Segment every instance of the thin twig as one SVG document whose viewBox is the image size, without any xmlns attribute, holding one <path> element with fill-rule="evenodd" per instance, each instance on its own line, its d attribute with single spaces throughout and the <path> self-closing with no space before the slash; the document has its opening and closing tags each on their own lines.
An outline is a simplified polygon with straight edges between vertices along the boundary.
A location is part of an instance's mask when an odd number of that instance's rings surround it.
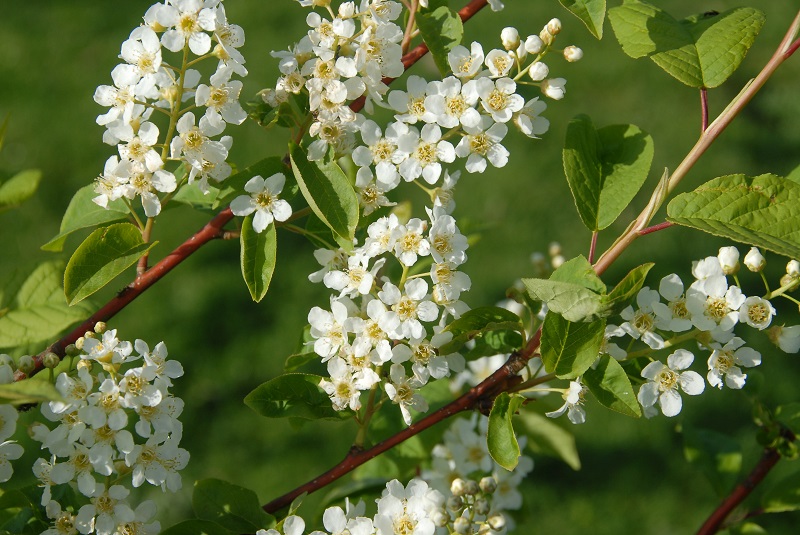
<svg viewBox="0 0 800 535">
<path fill-rule="evenodd" d="M 641 236 L 662 230 L 670 227 L 675 225 L 670 221 L 666 221 L 661 223 L 648 227 L 638 231 L 638 235 Z"/>
<path fill-rule="evenodd" d="M 708 127 L 708 119 L 709 115 L 708 104 L 708 93 L 706 88 L 700 88 L 701 112 L 701 133 L 705 131 Z"/>
</svg>

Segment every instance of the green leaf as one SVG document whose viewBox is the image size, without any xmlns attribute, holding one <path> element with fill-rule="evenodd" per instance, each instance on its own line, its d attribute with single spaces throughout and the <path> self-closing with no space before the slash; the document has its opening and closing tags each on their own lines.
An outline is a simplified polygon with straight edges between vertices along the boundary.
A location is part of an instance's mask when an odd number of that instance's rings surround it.
<svg viewBox="0 0 800 535">
<path fill-rule="evenodd" d="M 450 67 L 448 61 L 448 53 L 456 46 L 460 44 L 463 37 L 463 24 L 457 12 L 446 6 L 435 7 L 432 5 L 428 8 L 420 9 L 416 18 L 417 26 L 440 72 L 444 76 L 450 72 Z"/>
<path fill-rule="evenodd" d="M 499 330 L 512 330 L 522 332 L 523 327 L 519 316 L 509 310 L 498 307 L 479 307 L 462 314 L 460 318 L 449 324 L 443 331 L 453 333 L 453 339 L 440 348 L 440 354 L 445 355 L 458 351 L 467 341 L 490 331 Z"/>
<path fill-rule="evenodd" d="M 219 189 L 213 186 L 208 186 L 208 193 L 204 194 L 200 189 L 196 182 L 192 184 L 187 184 L 181 187 L 171 200 L 191 207 L 200 210 L 213 210 L 214 206 L 218 204 L 218 197 L 220 193 Z"/>
<path fill-rule="evenodd" d="M 312 351 L 309 351 L 304 353 L 296 353 L 287 357 L 284 363 L 284 372 L 294 372 L 309 363 L 319 359 L 318 355 Z"/>
<path fill-rule="evenodd" d="M 129 223 L 116 223 L 104 228 L 97 229 L 78 247 L 68 262 L 64 276 L 64 284 L 65 294 L 71 306 L 99 290 L 124 271 L 150 250 L 158 242 L 144 243 L 139 228 Z"/>
<path fill-rule="evenodd" d="M 281 375 L 259 386 L 245 397 L 245 404 L 259 414 L 269 418 L 275 418 L 294 417 L 308 420 L 325 419 L 339 420 L 351 416 L 348 411 L 336 411 L 332 408 L 330 397 L 318 386 L 322 377 L 316 375 L 295 373 Z"/>
<path fill-rule="evenodd" d="M 742 463 L 742 453 L 738 442 L 726 435 L 711 430 L 687 428 L 683 431 L 684 439 L 684 454 L 687 461 L 698 466 L 709 479 L 716 493 L 720 496 L 726 496 L 738 481 Z"/>
<path fill-rule="evenodd" d="M 511 419 L 513 415 L 522 405 L 525 398 L 518 394 L 510 394 L 504 392 L 495 398 L 494 403 L 489 416 L 487 438 L 488 451 L 493 459 L 501 466 L 511 472 L 516 466 L 521 452 L 514 431 Z"/>
<path fill-rule="evenodd" d="M 559 378 L 572 379 L 584 373 L 598 357 L 604 339 L 605 319 L 599 319 L 592 322 L 570 322 L 558 314 L 548 313 L 545 318 L 542 328 L 541 343 L 541 357 L 547 373 L 555 373 Z"/>
<path fill-rule="evenodd" d="M 541 279 L 521 279 L 525 286 L 530 296 L 534 299 L 545 302 L 548 306 L 549 311 L 561 315 L 569 321 L 580 321 L 593 316 L 601 310 L 602 296 L 580 285 Z"/>
<path fill-rule="evenodd" d="M 204 520 L 193 519 L 186 520 L 170 527 L 160 532 L 161 535 L 231 535 L 234 533 L 213 522 Z"/>
<path fill-rule="evenodd" d="M 778 482 L 776 485 L 767 491 L 762 500 L 762 506 L 765 513 L 774 513 L 794 511 L 800 510 L 800 472 L 796 472 Z"/>
<path fill-rule="evenodd" d="M 243 222 L 240 236 L 241 248 L 241 267 L 243 276 L 254 302 L 260 302 L 267 293 L 276 264 L 276 231 L 274 223 L 270 225 L 260 233 L 256 232 L 252 227 L 253 215 L 248 215 Z"/>
<path fill-rule="evenodd" d="M 290 199 L 296 194 L 297 186 L 291 178 L 291 175 L 287 176 L 288 169 L 281 158 L 273 156 L 263 159 L 232 175 L 220 184 L 220 190 L 212 207 L 213 209 L 217 209 L 223 206 L 227 206 L 234 197 L 245 194 L 244 189 L 245 184 L 252 178 L 258 175 L 265 179 L 275 174 L 283 174 L 288 178 L 280 197 L 284 199 Z"/>
<path fill-rule="evenodd" d="M 775 408 L 774 415 L 775 420 L 790 430 L 796 435 L 800 435 L 800 402 L 790 402 L 781 405 Z"/>
<path fill-rule="evenodd" d="M 786 177 L 786 179 L 794 182 L 800 184 L 800 165 L 799 165 L 793 169 Z"/>
<path fill-rule="evenodd" d="M 237 533 L 251 533 L 261 529 L 271 528 L 275 523 L 275 519 L 261 508 L 260 502 L 255 492 L 249 489 L 235 485 L 219 479 L 205 479 L 195 483 L 192 499 L 192 507 L 198 518 L 219 524 Z"/>
<path fill-rule="evenodd" d="M 78 230 L 125 219 L 130 212 L 122 199 L 109 202 L 108 209 L 101 207 L 91 200 L 97 196 L 94 186 L 90 184 L 78 190 L 72 198 L 62 219 L 59 234 L 41 247 L 42 250 L 57 252 L 62 251 L 66 237 Z"/>
<path fill-rule="evenodd" d="M 628 302 L 637 294 L 642 287 L 649 271 L 654 265 L 654 263 L 647 263 L 632 269 L 608 295 L 606 299 L 606 315 L 613 315 L 618 314 L 626 307 Z"/>
<path fill-rule="evenodd" d="M 698 88 L 712 88 L 721 85 L 740 65 L 764 23 L 765 17 L 761 11 L 750 7 L 737 8 L 718 14 L 701 14 L 678 21 L 664 11 L 650 4 L 636 0 L 626 0 L 624 4 L 609 10 L 609 18 L 614 32 L 625 53 L 634 58 L 649 57 L 667 73 L 688 86 Z"/>
<path fill-rule="evenodd" d="M 39 403 L 46 401 L 55 401 L 63 399 L 61 395 L 56 389 L 53 384 L 46 380 L 27 379 L 8 384 L 0 384 L 0 403 L 12 403 L 16 405 L 24 404 Z"/>
<path fill-rule="evenodd" d="M 0 151 L 2 151 L 4 144 L 10 118 L 10 113 L 6 113 L 6 115 L 3 121 L 2 125 L 0 125 Z"/>
<path fill-rule="evenodd" d="M 763 248 L 793 258 L 800 258 L 800 184 L 771 174 L 748 177 L 742 174 L 717 177 L 692 191 L 679 195 L 669 203 L 667 210 L 669 220 L 679 224 L 695 228 L 709 233 Z"/>
<path fill-rule="evenodd" d="M 465 359 L 469 361 L 477 359 L 482 357 L 508 353 L 518 350 L 522 347 L 524 341 L 522 336 L 519 332 L 512 330 L 485 331 L 482 335 L 474 339 L 475 343 L 474 347 L 464 354 Z"/>
<path fill-rule="evenodd" d="M 550 275 L 549 280 L 577 284 L 591 290 L 596 293 L 603 294 L 606 292 L 606 286 L 593 270 L 592 266 L 584 256 L 580 255 L 565 262 L 560 266 Z"/>
<path fill-rule="evenodd" d="M 719 531 L 720 535 L 767 535 L 767 531 L 759 525 L 752 522 L 747 521 L 731 527 L 724 531 Z"/>
<path fill-rule="evenodd" d="M 52 340 L 61 332 L 76 322 L 81 321 L 93 311 L 89 306 L 81 305 L 74 307 L 67 306 L 61 284 L 63 263 L 58 262 L 48 262 L 37 266 L 21 285 L 9 311 L 0 318 L 0 348 L 18 347 Z"/>
<path fill-rule="evenodd" d="M 345 174 L 330 155 L 322 161 L 309 161 L 303 148 L 297 145 L 291 144 L 290 149 L 292 168 L 300 190 L 314 213 L 334 232 L 343 238 L 353 241 L 355 231 L 359 216 L 359 207 L 357 195 Z"/>
<path fill-rule="evenodd" d="M 522 424 L 524 434 L 528 437 L 527 447 L 535 454 L 541 454 L 556 458 L 561 460 L 574 470 L 580 470 L 581 464 L 573 434 L 556 423 L 551 419 L 531 411 L 521 412 L 519 420 Z"/>
<path fill-rule="evenodd" d="M 41 180 L 42 175 L 40 170 L 26 170 L 17 174 L 0 185 L 0 210 L 17 206 L 32 197 L 35 193 Z"/>
<path fill-rule="evenodd" d="M 578 115 L 568 125 L 564 150 L 562 155 L 565 173 L 579 214 L 584 224 L 592 231 L 602 230 L 614 222 L 629 204 L 645 182 L 653 159 L 654 145 L 651 137 L 634 125 L 613 125 L 596 130 L 590 118 L 585 115 Z"/>
<path fill-rule="evenodd" d="M 607 355 L 602 355 L 596 367 L 586 369 L 583 375 L 583 382 L 599 402 L 606 407 L 631 417 L 642 417 L 641 409 L 629 379 L 622 367 L 616 360 Z"/>
<path fill-rule="evenodd" d="M 603 33 L 603 24 L 605 19 L 606 9 L 606 0 L 559 0 L 562 6 L 568 10 L 585 24 L 588 30 L 598 39 L 602 39 Z"/>
</svg>

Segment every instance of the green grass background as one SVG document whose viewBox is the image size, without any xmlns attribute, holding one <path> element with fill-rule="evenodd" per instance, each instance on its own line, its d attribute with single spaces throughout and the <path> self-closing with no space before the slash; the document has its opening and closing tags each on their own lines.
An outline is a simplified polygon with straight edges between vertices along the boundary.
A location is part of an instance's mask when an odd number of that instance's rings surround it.
<svg viewBox="0 0 800 535">
<path fill-rule="evenodd" d="M 182 361 L 187 374 L 177 382 L 176 393 L 186 400 L 184 445 L 192 454 L 180 494 L 159 498 L 165 526 L 186 516 L 193 480 L 215 476 L 254 489 L 264 503 L 334 465 L 346 452 L 354 429 L 326 423 L 294 429 L 287 422 L 262 419 L 242 404 L 242 398 L 257 385 L 280 374 L 284 358 L 293 351 L 310 307 L 327 303 L 328 291 L 303 277 L 316 269 L 310 244 L 292 235 L 280 232 L 278 265 L 269 294 L 261 304 L 253 304 L 240 277 L 238 242 L 216 242 L 204 247 L 110 322 L 125 338 L 167 343 L 171 356 Z M 696 140 L 700 125 L 698 93 L 677 83 L 647 59 L 635 61 L 623 55 L 607 23 L 605 39 L 598 42 L 554 0 L 509 0 L 503 13 L 482 12 L 467 25 L 465 41 L 481 40 L 486 50 L 498 46 L 500 29 L 513 24 L 524 35 L 537 32 L 552 17 L 559 16 L 565 25 L 557 45 L 576 44 L 584 49 L 584 59 L 576 64 L 550 59 L 551 74 L 567 78 L 567 97 L 561 102 L 548 101 L 549 132 L 539 142 L 511 134 L 507 145 L 513 155 L 507 167 L 463 177 L 456 195 L 459 224 L 482 234 L 465 268 L 474 282 L 466 301 L 475 307 L 495 303 L 516 279 L 533 274 L 528 258 L 532 251 L 545 251 L 551 240 L 562 243 L 566 257 L 587 253 L 590 235 L 578 219 L 561 167 L 561 150 L 567 121 L 579 112 L 589 114 L 597 126 L 631 122 L 653 135 L 657 151 L 646 190 L 653 187 L 665 167 L 673 169 Z M 122 42 L 151 3 L 147 1 L 102 2 L 94 0 L 9 0 L 0 19 L 0 118 L 10 113 L 10 124 L 0 162 L 0 178 L 24 169 L 39 168 L 45 174 L 38 195 L 16 211 L 0 213 L 0 282 L 28 272 L 41 261 L 67 257 L 84 236 L 69 238 L 63 255 L 41 252 L 38 247 L 57 233 L 61 216 L 74 192 L 97 176 L 114 148 L 103 144 L 94 117 L 104 110 L 91 100 L 95 87 L 108 83 Z M 702 473 L 683 460 L 680 426 L 706 427 L 735 436 L 746 451 L 745 469 L 758 458 L 747 395 L 758 390 L 770 404 L 797 400 L 798 360 L 760 342 L 764 362 L 744 392 L 708 391 L 701 401 L 688 398 L 679 418 L 636 421 L 612 414 L 590 401 L 586 425 L 574 427 L 584 468 L 577 473 L 558 462 L 541 456 L 524 486 L 526 498 L 517 533 L 670 534 L 692 532 L 720 501 Z M 711 178 L 735 172 L 786 174 L 800 163 L 800 58 L 791 59 L 688 175 L 682 189 L 690 189 Z M 305 11 L 291 0 L 228 0 L 226 7 L 230 21 L 244 26 L 248 42 L 242 49 L 250 74 L 244 81 L 245 99 L 275 82 L 277 68 L 268 51 L 285 48 L 303 34 Z M 649 283 L 674 270 L 688 279 L 691 260 L 712 254 L 726 242 L 684 229 L 674 228 L 640 239 L 603 278 L 611 285 L 643 261 L 656 261 Z M 713 116 L 768 59 L 798 7 L 796 2 L 772 0 L 753 3 L 767 13 L 767 24 L 738 72 L 709 98 Z M 251 122 L 227 130 L 235 138 L 230 160 L 243 167 L 265 156 L 285 154 L 285 130 L 266 131 Z M 164 255 L 209 220 L 206 214 L 175 208 L 157 219 L 155 259 Z M 677 0 L 657 3 L 677 17 L 738 6 L 739 2 Z M 600 238 L 601 249 L 609 245 L 644 203 L 644 193 Z M 797 533 L 797 514 L 762 518 L 770 533 Z M 121 278 L 91 299 L 99 306 L 129 279 Z M 432 61 L 421 61 L 412 72 L 435 76 Z M 770 256 L 775 280 L 782 272 L 784 259 Z M 310 516 L 321 496 L 310 496 L 306 510 Z M 797 467 L 785 461 L 776 472 L 797 471 Z M 775 472 L 763 484 L 766 489 L 782 476 Z M 752 292 L 760 292 L 756 279 L 750 278 Z M 30 446 L 25 459 L 38 455 Z"/>
</svg>

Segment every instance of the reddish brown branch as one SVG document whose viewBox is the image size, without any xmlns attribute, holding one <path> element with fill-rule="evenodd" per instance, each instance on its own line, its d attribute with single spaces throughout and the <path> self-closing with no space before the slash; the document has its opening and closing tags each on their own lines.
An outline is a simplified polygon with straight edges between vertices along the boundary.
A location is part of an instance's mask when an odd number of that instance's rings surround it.
<svg viewBox="0 0 800 535">
<path fill-rule="evenodd" d="M 199 231 L 147 271 L 139 276 L 130 284 L 120 291 L 117 295 L 85 321 L 62 338 L 51 345 L 44 351 L 33 358 L 36 366 L 35 371 L 39 371 L 42 367 L 42 359 L 44 355 L 51 352 L 63 357 L 66 346 L 73 343 L 87 331 L 91 331 L 97 322 L 104 322 L 110 319 L 137 297 L 202 246 L 212 240 L 223 237 L 223 227 L 234 217 L 229 208 L 225 209 L 217 215 Z M 25 378 L 25 374 L 20 374 L 17 380 Z"/>
<path fill-rule="evenodd" d="M 701 110 L 701 133 L 705 131 L 708 127 L 709 122 L 708 97 L 708 93 L 706 88 L 700 88 Z"/>
<path fill-rule="evenodd" d="M 641 230 L 636 233 L 640 236 L 659 231 L 670 227 L 675 224 L 669 221 L 666 221 L 661 223 L 645 228 Z"/>
<path fill-rule="evenodd" d="M 463 411 L 480 408 L 500 392 L 506 389 L 509 383 L 524 367 L 539 346 L 541 331 L 537 331 L 523 350 L 511 355 L 504 365 L 481 383 L 459 398 L 385 440 L 365 450 L 351 450 L 341 462 L 326 472 L 263 506 L 264 511 L 273 513 L 289 505 L 296 498 L 304 493 L 310 493 L 325 487 L 371 459 L 451 416 Z"/>
<path fill-rule="evenodd" d="M 696 535 L 711 535 L 718 532 L 727 517 L 754 489 L 758 485 L 781 458 L 780 454 L 773 448 L 770 448 L 765 450 L 760 461 L 748 475 L 746 479 L 736 487 L 733 491 L 714 511 L 698 531 Z"/>
</svg>

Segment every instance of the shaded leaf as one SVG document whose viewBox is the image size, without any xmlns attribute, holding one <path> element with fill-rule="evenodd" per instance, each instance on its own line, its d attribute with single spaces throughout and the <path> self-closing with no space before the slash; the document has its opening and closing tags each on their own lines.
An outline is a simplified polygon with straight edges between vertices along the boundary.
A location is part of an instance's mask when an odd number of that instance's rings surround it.
<svg viewBox="0 0 800 535">
<path fill-rule="evenodd" d="M 125 219 L 130 212 L 122 199 L 109 202 L 108 209 L 101 207 L 91 200 L 98 195 L 94 190 L 94 185 L 90 184 L 78 190 L 72 198 L 65 212 L 61 222 L 59 233 L 47 243 L 41 246 L 42 250 L 57 252 L 62 251 L 66 237 L 78 230 Z"/>
<path fill-rule="evenodd" d="M 72 305 L 84 299 L 103 287 L 133 264 L 158 242 L 145 243 L 138 228 L 129 223 L 118 223 L 93 231 L 76 250 L 68 262 L 64 276 L 64 289 L 68 302 Z"/>
<path fill-rule="evenodd" d="M 700 429 L 686 428 L 683 433 L 684 443 L 684 454 L 686 459 L 700 468 L 710 481 L 716 493 L 720 496 L 726 496 L 738 481 L 742 463 L 742 452 L 738 442 L 726 435 L 707 429 Z"/>
<path fill-rule="evenodd" d="M 54 385 L 46 380 L 27 379 L 8 384 L 0 384 L 0 403 L 12 403 L 16 405 L 24 404 L 39 403 L 46 401 L 54 401 L 63 399 L 61 395 L 56 389 Z"/>
<path fill-rule="evenodd" d="M 578 322 L 595 315 L 602 309 L 602 296 L 580 285 L 540 279 L 521 279 L 532 298 L 546 303 L 550 312 L 561 315 L 567 320 Z"/>
<path fill-rule="evenodd" d="M 269 418 L 275 418 L 294 417 L 308 420 L 325 419 L 339 420 L 350 416 L 348 411 L 335 411 L 327 394 L 320 388 L 319 383 L 322 377 L 316 375 L 295 373 L 281 375 L 259 386 L 245 397 L 245 404 L 259 414 Z"/>
<path fill-rule="evenodd" d="M 596 366 L 588 368 L 583 375 L 583 382 L 599 402 L 606 407 L 626 415 L 640 418 L 642 414 L 640 405 L 634 392 L 630 380 L 620 364 L 614 359 L 608 355 L 603 355 Z"/>
<path fill-rule="evenodd" d="M 446 6 L 435 7 L 431 5 L 427 8 L 420 9 L 416 18 L 417 26 L 440 72 L 444 76 L 450 72 L 450 67 L 448 61 L 448 53 L 456 46 L 460 44 L 463 36 L 463 24 L 458 14 L 452 9 Z"/>
<path fill-rule="evenodd" d="M 273 527 L 275 523 L 275 518 L 265 512 L 261 507 L 259 499 L 254 491 L 217 479 L 205 479 L 195 483 L 192 499 L 192 507 L 198 518 L 220 524 L 237 533 L 251 533 L 261 529 L 267 529 Z"/>
<path fill-rule="evenodd" d="M 602 39 L 603 33 L 603 24 L 605 19 L 606 9 L 606 0 L 559 0 L 562 6 L 568 10 L 585 24 L 590 33 L 598 39 Z"/>
<path fill-rule="evenodd" d="M 594 271 L 591 264 L 582 254 L 565 262 L 560 266 L 550 275 L 549 280 L 577 284 L 598 293 L 603 294 L 606 292 L 606 286 Z"/>
<path fill-rule="evenodd" d="M 448 325 L 443 331 L 453 333 L 453 339 L 440 348 L 440 354 L 445 355 L 456 352 L 468 341 L 484 333 L 497 330 L 509 330 L 522 331 L 523 327 L 519 316 L 509 310 L 498 307 L 480 307 L 468 311 Z"/>
<path fill-rule="evenodd" d="M 738 68 L 766 19 L 761 11 L 748 7 L 736 8 L 711 16 L 704 14 L 692 16 L 679 21 L 656 6 L 637 0 L 626 0 L 623 5 L 608 10 L 613 30 L 625 53 L 634 58 L 649 57 L 666 72 L 689 87 L 710 88 L 719 86 Z"/>
<path fill-rule="evenodd" d="M 232 535 L 234 532 L 228 530 L 218 524 L 205 520 L 192 519 L 186 520 L 170 527 L 160 532 L 161 535 Z"/>
<path fill-rule="evenodd" d="M 516 467 L 520 453 L 519 445 L 515 435 L 512 423 L 512 416 L 522 405 L 525 398 L 518 394 L 510 394 L 504 392 L 495 398 L 489 417 L 487 435 L 488 450 L 492 458 L 502 467 L 510 471 Z"/>
<path fill-rule="evenodd" d="M 619 314 L 627 305 L 630 300 L 637 294 L 644 284 L 647 274 L 654 265 L 654 263 L 646 263 L 631 270 L 606 297 L 606 305 L 607 309 L 605 314 L 610 315 Z"/>
<path fill-rule="evenodd" d="M 522 431 L 528 439 L 527 446 L 534 454 L 542 454 L 562 460 L 574 470 L 579 470 L 581 466 L 574 435 L 550 419 L 540 414 L 530 411 L 524 411 L 520 416 L 519 421 L 523 427 Z"/>
<path fill-rule="evenodd" d="M 252 298 L 256 302 L 260 302 L 267 293 L 274 271 L 276 263 L 276 249 L 277 245 L 276 230 L 274 223 L 270 225 L 260 233 L 256 232 L 252 227 L 253 215 L 245 217 L 241 228 L 240 239 L 241 248 L 240 259 L 242 274 Z"/>
<path fill-rule="evenodd" d="M 309 161 L 304 149 L 297 145 L 291 144 L 290 149 L 292 168 L 300 190 L 314 213 L 334 232 L 343 238 L 353 241 L 355 229 L 357 225 L 359 216 L 359 209 L 358 198 L 346 175 L 337 164 L 329 157 L 322 161 Z"/>
<path fill-rule="evenodd" d="M 522 336 L 519 332 L 512 330 L 499 330 L 495 331 L 488 331 L 479 336 L 474 338 L 475 344 L 469 351 L 464 354 L 465 360 L 474 360 L 482 357 L 513 352 L 521 348 L 524 341 Z"/>
<path fill-rule="evenodd" d="M 762 500 L 762 505 L 764 512 L 769 513 L 796 511 L 800 510 L 800 471 L 782 479 L 773 487 L 767 491 Z"/>
<path fill-rule="evenodd" d="M 32 197 L 35 193 L 41 180 L 42 175 L 40 170 L 25 170 L 15 175 L 0 185 L 0 210 L 7 208 L 15 207 Z"/>
<path fill-rule="evenodd" d="M 578 211 L 584 225 L 592 231 L 602 230 L 614 222 L 633 199 L 644 183 L 649 172 L 654 152 L 654 145 L 651 137 L 634 125 L 613 125 L 596 130 L 589 116 L 579 115 L 568 124 L 562 164 Z"/>
<path fill-rule="evenodd" d="M 542 328 L 541 343 L 541 358 L 547 372 L 554 373 L 559 377 L 565 379 L 573 379 L 584 373 L 597 358 L 604 339 L 605 319 L 599 319 L 592 322 L 570 322 L 558 314 L 548 313 L 545 318 Z"/>
<path fill-rule="evenodd" d="M 771 174 L 748 177 L 742 174 L 736 174 L 716 178 L 702 185 L 693 191 L 681 194 L 674 198 L 667 207 L 668 219 L 676 223 L 698 229 L 702 231 L 766 249 L 793 258 L 800 258 L 800 184 Z"/>
</svg>

